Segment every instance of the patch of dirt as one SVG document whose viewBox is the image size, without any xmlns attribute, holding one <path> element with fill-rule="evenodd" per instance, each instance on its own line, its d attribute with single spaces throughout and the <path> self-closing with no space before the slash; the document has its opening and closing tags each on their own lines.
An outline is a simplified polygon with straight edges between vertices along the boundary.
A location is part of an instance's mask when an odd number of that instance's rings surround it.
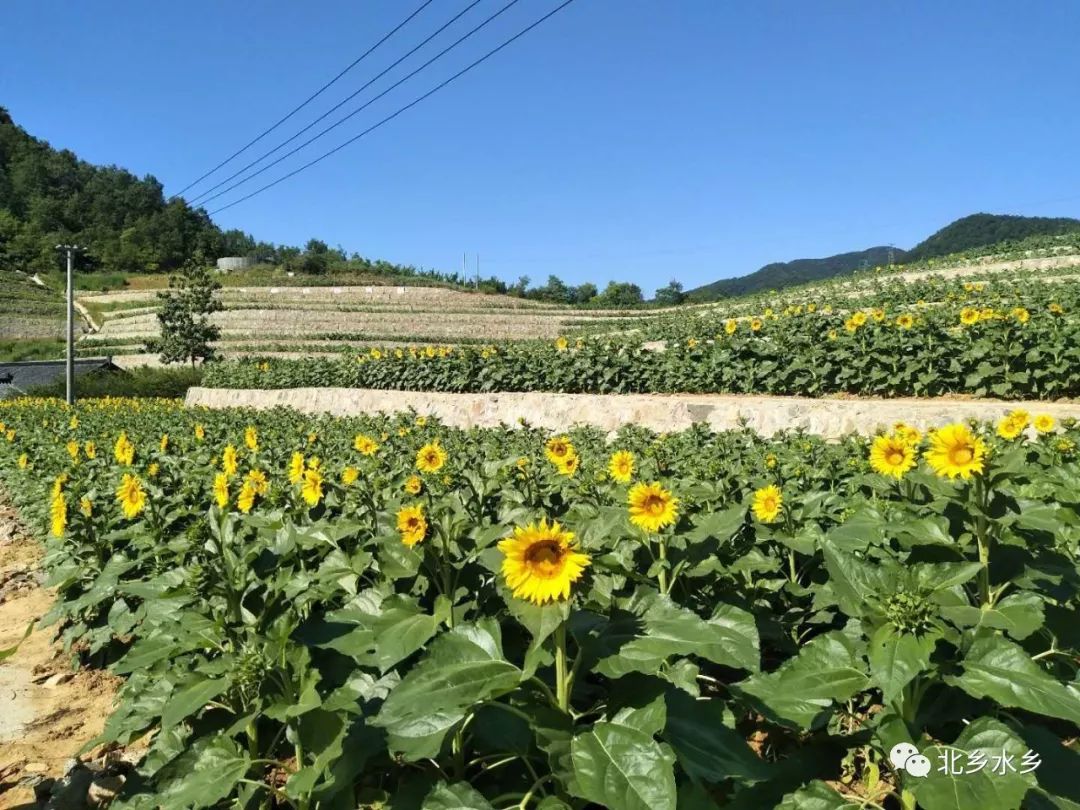
<svg viewBox="0 0 1080 810">
<path fill-rule="evenodd" d="M 36 805 L 34 785 L 63 775 L 82 746 L 100 733 L 112 708 L 120 679 L 101 670 L 75 670 L 59 643 L 53 641 L 53 628 L 35 629 L 21 644 L 13 656 L 0 663 L 0 810 Z M 38 567 L 42 553 L 39 544 L 20 528 L 15 511 L 0 504 L 0 650 L 18 644 L 28 628 L 48 611 L 54 601 L 54 593 L 42 585 L 43 577 Z"/>
</svg>

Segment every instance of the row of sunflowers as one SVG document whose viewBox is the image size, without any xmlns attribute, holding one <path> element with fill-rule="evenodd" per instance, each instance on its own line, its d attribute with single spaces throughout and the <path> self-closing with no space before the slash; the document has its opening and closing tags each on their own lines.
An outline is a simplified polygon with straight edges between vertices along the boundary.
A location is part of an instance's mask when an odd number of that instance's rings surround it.
<svg viewBox="0 0 1080 810">
<path fill-rule="evenodd" d="M 116 802 L 123 808 L 248 806 L 673 810 L 677 808 L 890 808 L 948 810 L 1070 807 L 1080 800 L 1070 774 L 1080 713 L 1080 567 L 1080 428 L 1017 410 L 995 425 L 952 423 L 925 434 L 908 425 L 832 443 L 794 432 L 765 439 L 747 431 L 715 432 L 699 427 L 666 436 L 628 427 L 611 437 L 588 429 L 553 435 L 531 428 L 457 430 L 415 414 L 342 419 L 293 412 L 189 409 L 173 401 L 99 400 L 71 409 L 56 400 L 0 402 L 0 476 L 8 494 L 46 543 L 45 565 L 59 598 L 47 621 L 83 666 L 108 666 L 127 679 L 100 741 L 125 745 L 152 732 L 148 751 Z M 935 764 L 923 779 L 893 767 L 888 754 L 898 743 L 913 744 Z M 1001 773 L 939 766 L 955 751 L 1027 764 Z"/>
</svg>

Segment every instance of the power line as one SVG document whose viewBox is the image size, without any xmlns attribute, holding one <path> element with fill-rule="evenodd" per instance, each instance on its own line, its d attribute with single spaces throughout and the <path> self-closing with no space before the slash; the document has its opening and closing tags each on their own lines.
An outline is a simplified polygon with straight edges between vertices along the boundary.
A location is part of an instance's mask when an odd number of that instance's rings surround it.
<svg viewBox="0 0 1080 810">
<path fill-rule="evenodd" d="M 425 0 L 412 13 L 314 93 L 250 142 L 169 198 L 174 199 L 234 159 L 275 129 L 316 98 L 390 38 L 435 0 Z"/>
<path fill-rule="evenodd" d="M 382 126 L 441 90 L 544 22 L 571 4 L 575 0 L 565 0 L 560 5 L 455 74 L 414 100 L 365 130 L 334 148 L 294 170 L 240 198 L 211 212 L 211 216 L 247 200 L 311 167 Z"/>
<path fill-rule="evenodd" d="M 422 71 L 475 34 L 520 1 L 521 0 L 510 0 L 504 6 L 424 63 L 357 108 L 286 153 L 254 172 L 213 195 L 201 200 L 200 204 L 204 204 L 220 197 L 244 184 L 289 158 L 326 134 L 355 116 Z"/>
<path fill-rule="evenodd" d="M 287 139 L 249 163 L 226 178 L 189 201 L 190 206 L 197 204 L 200 200 L 254 166 L 262 160 L 276 152 L 309 130 L 365 90 L 395 67 L 418 51 L 483 0 L 474 0 L 470 4 L 409 51 L 367 82 L 361 87 Z M 468 34 L 465 39 L 492 19 L 502 13 L 505 8 L 483 23 L 476 29 Z M 215 198 L 209 196 L 206 201 Z M 350 116 L 363 109 L 362 107 Z M 325 133 L 328 129 L 315 138 Z"/>
</svg>

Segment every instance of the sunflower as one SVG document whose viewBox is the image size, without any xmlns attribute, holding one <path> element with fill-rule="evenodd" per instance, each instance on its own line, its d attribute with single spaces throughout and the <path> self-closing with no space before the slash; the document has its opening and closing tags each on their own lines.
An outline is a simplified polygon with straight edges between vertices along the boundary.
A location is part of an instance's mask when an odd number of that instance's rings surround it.
<svg viewBox="0 0 1080 810">
<path fill-rule="evenodd" d="M 1033 421 L 1033 425 L 1037 432 L 1041 434 L 1045 434 L 1053 431 L 1056 423 L 1054 417 L 1048 414 L 1038 414 Z"/>
<path fill-rule="evenodd" d="M 213 492 L 215 500 L 219 508 L 224 508 L 229 502 L 228 476 L 224 472 L 220 472 L 215 475 L 213 486 Z"/>
<path fill-rule="evenodd" d="M 961 323 L 968 326 L 973 325 L 979 321 L 979 311 L 972 307 L 964 307 L 960 313 L 960 319 Z"/>
<path fill-rule="evenodd" d="M 238 469 L 237 454 L 236 448 L 230 442 L 224 449 L 222 456 L 222 469 L 230 478 L 235 475 Z"/>
<path fill-rule="evenodd" d="M 412 495 L 418 495 L 422 492 L 423 484 L 422 479 L 418 476 L 412 474 L 406 481 L 403 487 L 406 492 Z"/>
<path fill-rule="evenodd" d="M 886 315 L 885 310 L 878 308 L 876 308 L 871 311 L 871 315 L 875 322 L 881 322 L 885 319 Z"/>
<path fill-rule="evenodd" d="M 125 473 L 120 485 L 116 491 L 116 499 L 121 505 L 125 518 L 132 519 L 141 513 L 146 503 L 146 494 L 142 487 L 141 481 L 136 476 Z"/>
<path fill-rule="evenodd" d="M 159 451 L 163 454 L 167 452 L 169 444 L 169 434 L 163 434 L 160 439 L 159 444 Z"/>
<path fill-rule="evenodd" d="M 556 464 L 559 474 L 569 477 L 573 477 L 580 467 L 580 457 L 574 453 L 565 457 Z"/>
<path fill-rule="evenodd" d="M 263 496 L 267 494 L 269 490 L 269 481 L 267 476 L 262 470 L 253 469 L 248 472 L 245 479 L 252 487 L 257 495 Z"/>
<path fill-rule="evenodd" d="M 53 497 L 50 508 L 51 526 L 51 532 L 54 537 L 62 537 L 67 525 L 67 505 L 66 500 L 62 492 L 57 492 Z"/>
<path fill-rule="evenodd" d="M 321 473 L 316 469 L 307 469 L 303 474 L 303 481 L 301 489 L 301 495 L 305 502 L 311 507 L 316 506 L 322 498 L 323 494 L 322 484 L 323 480 Z"/>
<path fill-rule="evenodd" d="M 92 503 L 89 497 L 84 496 L 80 499 L 79 506 L 79 510 L 84 516 L 88 518 L 92 516 L 93 506 L 92 508 Z"/>
<path fill-rule="evenodd" d="M 72 460 L 77 462 L 80 451 L 80 447 L 77 441 L 71 440 L 66 443 L 66 449 Z"/>
<path fill-rule="evenodd" d="M 1017 307 L 1012 309 L 1011 314 L 1020 324 L 1026 324 L 1030 319 L 1030 313 L 1025 307 Z"/>
<path fill-rule="evenodd" d="M 1015 419 L 1010 416 L 1006 416 L 998 422 L 996 429 L 997 435 L 1004 439 L 1011 440 L 1015 439 L 1022 433 L 1024 426 L 1021 422 Z"/>
<path fill-rule="evenodd" d="M 123 465 L 131 465 L 133 461 L 135 449 L 133 444 L 127 437 L 126 432 L 122 432 L 118 438 L 114 446 L 114 456 L 117 462 Z"/>
<path fill-rule="evenodd" d="M 918 429 L 903 422 L 896 422 L 893 427 L 893 432 L 909 444 L 914 446 L 919 444 L 922 438 L 922 434 Z"/>
<path fill-rule="evenodd" d="M 245 480 L 237 497 L 237 507 L 243 514 L 248 514 L 253 507 L 256 496 L 256 491 L 254 486 L 249 480 Z"/>
<path fill-rule="evenodd" d="M 836 329 L 830 329 L 828 333 L 827 332 L 827 337 L 830 341 L 834 341 L 838 339 L 838 333 Z"/>
<path fill-rule="evenodd" d="M 1055 302 L 1048 304 L 1048 311 L 1052 314 L 1056 315 L 1060 315 L 1064 313 L 1064 309 L 1061 304 Z"/>
<path fill-rule="evenodd" d="M 774 485 L 769 485 L 755 491 L 752 503 L 752 509 L 758 520 L 764 523 L 771 523 L 776 521 L 783 505 L 783 497 L 780 489 Z"/>
<path fill-rule="evenodd" d="M 609 460 L 608 470 L 612 478 L 619 483 L 628 483 L 631 479 L 635 466 L 635 456 L 629 451 L 621 450 L 614 453 Z"/>
<path fill-rule="evenodd" d="M 22 453 L 18 458 L 17 463 L 19 469 L 24 470 L 28 467 L 28 457 L 26 453 Z"/>
<path fill-rule="evenodd" d="M 750 327 L 751 331 L 756 332 L 760 331 L 763 326 L 763 319 L 755 317 L 751 319 L 750 323 Z"/>
<path fill-rule="evenodd" d="M 557 465 L 564 459 L 569 456 L 576 455 L 576 452 L 568 437 L 564 436 L 557 436 L 549 439 L 545 445 L 545 455 L 550 462 Z"/>
<path fill-rule="evenodd" d="M 357 434 L 354 438 L 353 447 L 356 451 L 366 456 L 370 456 L 374 455 L 378 448 L 378 444 L 370 437 L 364 434 Z"/>
<path fill-rule="evenodd" d="M 416 466 L 421 472 L 428 473 L 434 473 L 441 469 L 444 465 L 447 459 L 447 453 L 440 445 L 438 439 L 432 442 L 423 446 L 418 452 L 416 458 Z"/>
<path fill-rule="evenodd" d="M 870 454 L 870 463 L 872 468 L 880 474 L 894 477 L 898 480 L 915 465 L 915 447 L 901 434 L 877 436 L 872 444 Z"/>
<path fill-rule="evenodd" d="M 912 328 L 915 321 L 914 316 L 909 313 L 903 313 L 896 318 L 896 325 L 900 328 L 907 330 Z"/>
<path fill-rule="evenodd" d="M 658 482 L 648 484 L 640 483 L 633 486 L 628 493 L 628 500 L 630 519 L 633 524 L 648 532 L 657 533 L 663 528 L 674 523 L 677 517 L 678 499 L 673 496 L 671 492 L 663 488 Z"/>
<path fill-rule="evenodd" d="M 197 441 L 203 441 L 205 438 L 205 427 L 201 424 L 196 424 L 194 427 L 194 435 Z"/>
<path fill-rule="evenodd" d="M 1028 411 L 1021 409 L 1015 409 L 1008 413 L 1008 418 L 1018 423 L 1022 429 L 1027 427 L 1030 422 L 1030 415 Z"/>
<path fill-rule="evenodd" d="M 301 452 L 297 451 L 292 454 L 288 468 L 288 478 L 291 483 L 295 484 L 300 482 L 303 476 L 305 469 L 305 459 Z"/>
<path fill-rule="evenodd" d="M 859 328 L 859 324 L 852 318 L 848 317 L 844 322 L 844 328 L 847 332 L 852 333 L 856 332 Z"/>
<path fill-rule="evenodd" d="M 252 426 L 248 426 L 245 430 L 244 437 L 244 441 L 245 445 L 250 451 L 255 452 L 258 450 L 258 435 L 256 427 Z"/>
<path fill-rule="evenodd" d="M 348 466 L 342 471 L 341 478 L 343 485 L 350 486 L 359 478 L 359 471 L 356 467 Z"/>
<path fill-rule="evenodd" d="M 422 504 L 415 504 L 410 506 L 402 507 L 397 514 L 397 527 L 401 536 L 402 543 L 411 548 L 426 538 L 428 526 Z"/>
<path fill-rule="evenodd" d="M 92 460 L 96 458 L 96 447 L 95 443 L 91 441 L 87 441 L 84 445 L 84 451 L 88 459 Z"/>
<path fill-rule="evenodd" d="M 738 326 L 738 322 L 734 318 L 726 320 L 724 328 L 726 334 L 730 335 L 734 334 L 737 330 Z"/>
<path fill-rule="evenodd" d="M 577 551 L 573 532 L 565 531 L 558 522 L 547 523 L 545 518 L 536 523 L 515 527 L 513 535 L 499 542 L 498 548 L 505 556 L 502 566 L 502 573 L 514 597 L 542 605 L 550 601 L 569 598 L 571 584 L 579 580 L 590 561 L 589 555 Z"/>
<path fill-rule="evenodd" d="M 557 351 L 562 352 L 568 350 L 569 343 L 566 337 L 561 336 L 556 339 L 554 345 Z"/>
<path fill-rule="evenodd" d="M 148 477 L 153 478 L 157 476 L 160 470 L 160 465 L 156 462 L 152 462 L 147 469 L 147 473 Z"/>
<path fill-rule="evenodd" d="M 954 423 L 932 432 L 930 439 L 931 444 L 925 455 L 926 460 L 937 475 L 953 479 L 958 476 L 966 480 L 972 475 L 983 472 L 986 449 L 984 442 L 972 433 L 967 426 L 961 423 Z"/>
<path fill-rule="evenodd" d="M 857 311 L 851 315 L 851 321 L 858 327 L 863 326 L 867 321 L 867 316 L 865 312 L 861 311 Z"/>
</svg>

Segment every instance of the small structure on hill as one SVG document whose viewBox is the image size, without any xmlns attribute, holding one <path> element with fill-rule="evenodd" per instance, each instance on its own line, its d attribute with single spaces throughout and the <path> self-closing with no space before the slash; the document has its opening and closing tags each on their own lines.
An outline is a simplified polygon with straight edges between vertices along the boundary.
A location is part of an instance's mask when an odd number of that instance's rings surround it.
<svg viewBox="0 0 1080 810">
<path fill-rule="evenodd" d="M 216 260 L 216 267 L 219 272 L 226 272 L 243 269 L 255 266 L 257 263 L 257 259 L 253 257 L 221 257 Z"/>
<path fill-rule="evenodd" d="M 65 360 L 45 360 L 38 361 L 0 362 L 0 399 L 21 396 L 39 387 L 63 381 L 65 376 Z M 73 362 L 76 378 L 87 374 L 103 372 L 122 372 L 123 370 L 112 361 L 111 357 L 78 359 Z"/>
</svg>

